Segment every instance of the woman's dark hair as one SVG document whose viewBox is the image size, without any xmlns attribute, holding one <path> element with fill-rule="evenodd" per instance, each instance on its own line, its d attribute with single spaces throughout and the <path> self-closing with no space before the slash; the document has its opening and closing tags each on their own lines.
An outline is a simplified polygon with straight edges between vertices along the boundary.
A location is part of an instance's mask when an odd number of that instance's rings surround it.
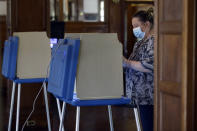
<svg viewBox="0 0 197 131">
<path fill-rule="evenodd" d="M 151 28 L 153 28 L 154 22 L 153 8 L 149 8 L 147 11 L 141 10 L 143 11 L 139 11 L 135 14 L 134 14 L 132 18 L 139 18 L 140 21 L 145 23 L 145 22 L 149 21 L 151 24 Z"/>
</svg>

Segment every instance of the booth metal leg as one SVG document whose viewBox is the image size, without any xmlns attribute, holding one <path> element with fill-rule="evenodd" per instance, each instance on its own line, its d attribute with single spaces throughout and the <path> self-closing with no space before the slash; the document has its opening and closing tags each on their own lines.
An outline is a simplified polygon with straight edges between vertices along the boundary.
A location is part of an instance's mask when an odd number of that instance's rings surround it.
<svg viewBox="0 0 197 131">
<path fill-rule="evenodd" d="M 8 131 L 11 131 L 12 118 L 13 114 L 14 98 L 15 94 L 16 83 L 14 82 L 13 81 L 12 93 L 11 98 L 11 102 L 10 109 L 9 118 Z"/>
<path fill-rule="evenodd" d="M 62 112 L 60 119 L 60 122 L 59 131 L 63 131 L 62 130 L 64 119 L 65 111 L 66 107 L 66 103 L 64 102 L 63 101 L 63 105 L 62 109 L 63 107 Z"/>
<path fill-rule="evenodd" d="M 18 131 L 19 127 L 19 119 L 20 105 L 20 101 L 21 89 L 21 85 L 19 82 L 18 86 L 18 90 L 17 103 L 17 109 L 16 122 L 16 131 Z"/>
<path fill-rule="evenodd" d="M 113 124 L 112 111 L 111 107 L 112 106 L 108 105 L 108 111 L 109 115 L 110 127 L 110 131 L 114 131 Z"/>
<path fill-rule="evenodd" d="M 80 119 L 80 108 L 81 107 L 77 106 L 77 110 L 76 119 L 76 126 L 75 131 L 79 131 L 79 127 Z"/>
<path fill-rule="evenodd" d="M 57 98 L 56 97 L 57 106 L 58 108 L 59 118 L 61 121 L 62 113 L 59 99 Z M 64 131 L 64 124 L 62 127 L 62 131 Z"/>
<path fill-rule="evenodd" d="M 46 83 L 44 83 L 44 95 L 45 103 L 46 111 L 47 119 L 48 127 L 48 131 L 51 131 L 51 126 L 50 119 L 49 108 L 48 103 L 47 92 L 46 87 Z"/>
<path fill-rule="evenodd" d="M 141 128 L 140 120 L 139 113 L 137 108 L 134 108 L 134 111 L 136 123 L 137 127 L 137 131 L 142 131 Z"/>
</svg>

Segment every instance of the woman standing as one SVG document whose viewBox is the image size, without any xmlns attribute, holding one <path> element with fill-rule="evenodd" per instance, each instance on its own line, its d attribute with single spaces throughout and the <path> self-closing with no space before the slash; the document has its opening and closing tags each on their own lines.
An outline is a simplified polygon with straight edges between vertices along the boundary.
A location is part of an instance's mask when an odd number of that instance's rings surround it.
<svg viewBox="0 0 197 131">
<path fill-rule="evenodd" d="M 140 115 L 143 128 L 143 131 L 153 131 L 153 98 L 154 88 L 153 90 L 154 84 L 154 65 L 153 67 L 154 59 L 154 46 L 153 27 L 154 23 L 153 16 L 153 9 L 151 8 L 147 11 L 140 11 L 135 14 L 132 19 L 133 31 L 133 32 L 135 36 L 139 40 L 135 43 L 134 48 L 132 53 L 128 59 L 124 58 L 123 59 L 123 66 L 126 70 L 126 93 L 127 97 L 128 97 L 138 105 L 140 111 Z"/>
</svg>

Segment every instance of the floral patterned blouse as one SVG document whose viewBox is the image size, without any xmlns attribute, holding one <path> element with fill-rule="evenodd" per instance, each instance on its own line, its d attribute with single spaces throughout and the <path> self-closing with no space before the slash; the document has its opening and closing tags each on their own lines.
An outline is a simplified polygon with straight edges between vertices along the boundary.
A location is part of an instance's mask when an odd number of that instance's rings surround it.
<svg viewBox="0 0 197 131">
<path fill-rule="evenodd" d="M 150 71 L 150 73 L 142 72 L 135 70 L 130 67 L 125 69 L 126 77 L 126 93 L 127 97 L 131 98 L 132 101 L 139 105 L 153 105 L 153 98 L 154 88 L 153 90 L 154 84 L 154 70 L 153 72 L 154 66 L 153 67 L 154 59 L 154 37 L 152 36 L 146 39 L 143 39 L 135 43 L 134 50 L 133 48 L 133 53 L 130 55 L 129 60 L 137 61 L 141 62 L 141 64 L 145 69 L 149 69 Z"/>
</svg>

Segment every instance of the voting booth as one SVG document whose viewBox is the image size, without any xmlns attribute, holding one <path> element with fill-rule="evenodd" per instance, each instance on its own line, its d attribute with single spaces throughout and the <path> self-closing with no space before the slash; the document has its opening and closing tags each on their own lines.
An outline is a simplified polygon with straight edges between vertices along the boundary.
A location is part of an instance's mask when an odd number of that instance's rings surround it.
<svg viewBox="0 0 197 131">
<path fill-rule="evenodd" d="M 61 87 L 60 83 L 65 81 L 70 82 L 69 79 L 72 79 L 73 84 L 68 86 L 75 86 L 75 91 L 76 97 L 82 100 L 107 99 L 111 99 L 122 98 L 123 94 L 123 84 L 122 61 L 122 45 L 118 42 L 116 34 L 109 34 L 85 34 L 81 35 L 81 38 L 69 38 L 63 41 L 64 42 L 59 48 L 57 54 L 53 51 L 54 56 L 51 67 L 49 79 L 49 87 L 48 91 L 61 98 L 63 101 L 64 99 L 62 95 L 66 95 L 63 90 L 59 90 L 60 88 L 64 89 L 65 85 Z M 60 59 L 65 60 L 65 63 L 60 63 Z M 69 77 L 68 73 L 76 73 L 70 76 Z M 57 84 L 56 88 L 52 87 Z M 66 79 L 58 79 L 61 77 Z M 57 47 L 54 47 L 55 51 Z"/>
<path fill-rule="evenodd" d="M 70 34 L 66 34 L 65 39 L 60 41 L 53 49 L 52 54 L 53 58 L 51 62 L 50 73 L 48 80 L 48 91 L 54 95 L 57 99 L 57 104 L 60 118 L 60 122 L 59 131 L 64 131 L 63 123 L 66 105 L 66 103 L 77 107 L 76 126 L 76 131 L 79 131 L 80 106 L 100 106 L 107 105 L 109 114 L 110 123 L 110 127 L 111 131 L 113 131 L 113 122 L 112 118 L 111 105 L 117 105 L 128 104 L 130 103 L 130 99 L 123 96 L 123 79 L 122 56 L 122 45 L 117 38 L 117 34 L 113 33 L 72 33 Z M 60 106 L 59 100 L 63 100 L 63 105 L 62 110 Z"/>
<path fill-rule="evenodd" d="M 45 103 L 46 107 L 48 126 L 49 131 L 51 131 L 50 120 L 48 106 L 47 94 L 46 89 L 47 73 L 47 69 L 50 62 L 51 55 L 51 51 L 49 42 L 50 42 L 48 38 L 47 37 L 46 32 L 15 32 L 12 37 L 9 37 L 9 40 L 5 42 L 4 47 L 4 49 L 2 71 L 3 76 L 13 81 L 13 86 L 11 100 L 10 115 L 9 120 L 8 131 L 12 130 L 11 129 L 12 115 L 13 113 L 14 99 L 16 84 L 18 84 L 17 108 L 16 123 L 16 131 L 18 130 L 19 126 L 19 118 L 20 102 L 21 88 L 21 84 L 26 83 L 38 83 L 43 82 Z"/>
</svg>

